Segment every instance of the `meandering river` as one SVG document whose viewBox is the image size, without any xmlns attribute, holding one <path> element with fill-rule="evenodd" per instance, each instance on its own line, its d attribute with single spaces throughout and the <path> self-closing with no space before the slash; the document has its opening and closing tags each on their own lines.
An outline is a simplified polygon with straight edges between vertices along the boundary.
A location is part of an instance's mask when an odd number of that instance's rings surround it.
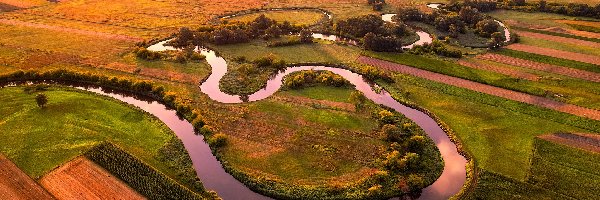
<svg viewBox="0 0 600 200">
<path fill-rule="evenodd" d="M 415 122 L 433 140 L 440 151 L 445 164 L 441 176 L 431 185 L 423 189 L 419 199 L 446 199 L 459 192 L 466 180 L 466 172 L 465 168 L 467 161 L 463 156 L 459 154 L 455 145 L 438 125 L 436 121 L 426 114 L 418 110 L 406 106 L 393 99 L 389 93 L 383 90 L 378 93 L 373 90 L 376 85 L 369 84 L 362 76 L 345 69 L 322 66 L 299 66 L 288 68 L 267 81 L 266 87 L 248 96 L 247 101 L 258 101 L 269 97 L 281 89 L 283 77 L 291 73 L 304 70 L 319 70 L 330 71 L 345 78 L 367 97 L 374 102 L 394 109 Z M 243 184 L 234 179 L 221 168 L 219 163 L 210 153 L 209 146 L 205 143 L 194 142 L 191 146 L 184 142 L 191 156 L 199 176 L 206 188 L 216 191 L 223 199 L 260 199 L 269 198 L 248 190 Z M 206 60 L 212 69 L 211 75 L 200 86 L 200 90 L 213 100 L 223 103 L 243 103 L 241 96 L 224 93 L 219 87 L 219 82 L 227 72 L 227 63 L 225 59 L 217 55 L 214 51 L 206 49 L 198 49 L 202 54 L 206 56 Z M 177 49 L 163 45 L 168 41 L 163 41 L 147 48 L 153 51 L 175 50 Z M 182 140 L 192 140 L 187 137 L 182 137 Z M 204 153 L 197 153 L 193 151 L 198 151 Z"/>
</svg>

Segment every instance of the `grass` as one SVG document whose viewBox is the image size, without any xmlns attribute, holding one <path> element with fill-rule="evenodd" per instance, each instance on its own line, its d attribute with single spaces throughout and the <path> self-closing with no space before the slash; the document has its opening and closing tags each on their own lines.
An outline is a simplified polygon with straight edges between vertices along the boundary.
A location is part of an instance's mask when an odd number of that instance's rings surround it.
<svg viewBox="0 0 600 200">
<path fill-rule="evenodd" d="M 588 130 L 585 132 L 600 132 L 600 122 L 508 100 L 418 78 L 402 75 L 397 75 L 395 84 L 381 84 L 389 91 L 398 96 L 428 109 L 437 115 L 455 131 L 467 150 L 472 153 L 480 168 L 518 180 L 524 180 L 530 166 L 529 160 L 533 146 L 533 141 L 535 136 L 548 133 L 562 131 L 575 131 Z"/>
<path fill-rule="evenodd" d="M 319 86 L 314 86 L 316 87 L 311 87 L 299 89 L 281 91 L 282 95 L 287 95 L 304 97 L 312 99 L 321 100 L 326 100 L 330 101 L 339 102 L 350 103 L 349 99 L 351 94 L 350 90 L 346 88 L 331 87 Z"/>
<path fill-rule="evenodd" d="M 521 36 L 520 39 L 520 43 L 522 44 L 540 47 L 554 49 L 563 51 L 572 52 L 590 55 L 599 56 L 600 56 L 600 49 L 592 47 L 587 46 L 579 45 L 575 43 L 571 44 L 572 43 L 564 43 L 553 41 L 541 39 L 540 38 L 528 37 Z"/>
<path fill-rule="evenodd" d="M 597 19 L 588 18 L 580 17 L 574 17 L 556 14 L 551 13 L 533 12 L 532 13 L 526 12 L 513 11 L 505 10 L 496 10 L 487 14 L 502 21 L 511 20 L 517 22 L 521 24 L 534 25 L 539 25 L 551 27 L 569 28 L 569 26 L 565 24 L 557 22 L 556 20 L 583 20 L 596 21 Z"/>
<path fill-rule="evenodd" d="M 162 151 L 175 141 L 181 143 L 172 132 L 161 122 L 137 109 L 109 98 L 73 89 L 58 87 L 50 87 L 48 91 L 43 92 L 49 97 L 49 104 L 43 109 L 38 108 L 35 102 L 35 94 L 24 93 L 23 87 L 0 88 L 0 98 L 3 102 L 0 107 L 0 132 L 4 133 L 0 140 L 0 151 L 6 155 L 29 176 L 38 178 L 60 165 L 82 154 L 97 144 L 107 141 L 117 144 L 146 163 L 191 188 L 196 188 L 194 184 L 195 174 L 189 172 L 192 165 L 184 165 L 180 162 L 190 159 L 172 160 L 159 158 Z M 183 148 L 173 152 L 177 155 L 185 154 Z M 188 166 L 189 168 L 177 166 Z"/>
<path fill-rule="evenodd" d="M 510 178 L 484 170 L 480 171 L 478 182 L 475 191 L 469 194 L 466 199 L 494 199 L 498 198 L 509 199 L 597 199 L 599 195 L 593 192 L 598 190 L 598 185 L 599 175 L 597 171 L 600 158 L 598 154 L 554 143 L 537 138 L 535 138 L 532 162 L 532 166 L 528 175 L 528 180 L 524 182 Z"/>
<path fill-rule="evenodd" d="M 562 81 L 547 78 L 537 82 L 514 78 L 510 76 L 484 70 L 470 68 L 451 62 L 434 58 L 409 54 L 407 53 L 401 54 L 366 52 L 365 54 L 369 56 L 426 70 L 490 85 L 498 87 L 544 97 L 552 98 L 558 101 L 564 101 L 585 107 L 594 108 L 599 108 L 598 99 L 600 99 L 600 91 L 593 89 L 599 86 L 594 82 L 575 80 L 563 77 L 561 80 L 568 80 Z M 562 97 L 556 97 L 553 93 L 565 95 Z M 579 88 L 583 86 L 587 88 L 584 92 Z"/>
<path fill-rule="evenodd" d="M 359 52 L 357 47 L 340 45 L 331 45 L 331 43 L 319 44 L 304 44 L 291 46 L 277 47 L 267 47 L 266 42 L 257 40 L 246 44 L 225 45 L 215 46 L 215 50 L 228 58 L 233 58 L 241 56 L 245 57 L 250 60 L 252 60 L 269 55 L 274 55 L 276 58 L 284 60 L 291 63 L 314 62 L 321 62 L 342 63 L 354 60 L 358 57 Z"/>
<path fill-rule="evenodd" d="M 599 27 L 589 26 L 577 24 L 566 23 L 570 26 L 577 30 L 590 32 L 599 33 L 600 33 L 600 29 Z"/>
<path fill-rule="evenodd" d="M 577 199 L 595 199 L 600 198 L 599 194 L 592 191 L 600 191 L 600 172 L 597 170 L 600 166 L 600 154 L 558 144 L 540 139 L 535 139 L 534 154 L 532 161 L 532 167 L 529 182 L 539 187 L 547 189 Z"/>
<path fill-rule="evenodd" d="M 522 59 L 549 64 L 567 67 L 584 70 L 593 72 L 600 73 L 600 66 L 581 62 L 557 58 L 536 54 L 531 53 L 512 50 L 506 49 L 502 49 L 493 53 L 496 53 Z"/>
<path fill-rule="evenodd" d="M 528 200 L 549 199 L 569 199 L 567 197 L 542 188 L 497 174 L 485 170 L 481 170 L 479 175 L 477 184 L 473 192 L 466 195 L 464 199 L 509 199 L 520 200 L 524 199 Z"/>
<path fill-rule="evenodd" d="M 288 10 L 284 11 L 268 11 L 238 16 L 231 18 L 226 19 L 229 21 L 234 21 L 249 22 L 264 14 L 268 18 L 281 22 L 287 21 L 293 24 L 298 25 L 305 25 L 307 26 L 315 24 L 322 19 L 324 14 L 319 12 L 314 11 L 292 10 Z"/>
</svg>

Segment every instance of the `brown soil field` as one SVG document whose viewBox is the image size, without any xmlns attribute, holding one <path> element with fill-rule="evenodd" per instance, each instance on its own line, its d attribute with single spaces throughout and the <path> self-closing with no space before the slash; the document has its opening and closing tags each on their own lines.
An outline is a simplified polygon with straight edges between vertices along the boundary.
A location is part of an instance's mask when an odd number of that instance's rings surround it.
<svg viewBox="0 0 600 200">
<path fill-rule="evenodd" d="M 494 66 L 479 62 L 471 60 L 470 61 L 463 59 L 462 59 L 458 61 L 460 65 L 461 65 L 472 68 L 485 70 L 494 72 L 507 75 L 513 77 L 518 78 L 535 81 L 541 78 L 537 75 L 517 70 L 504 67 Z"/>
<path fill-rule="evenodd" d="M 79 157 L 56 169 L 43 177 L 40 182 L 47 190 L 59 199 L 146 199 L 120 180 L 114 177 L 108 172 L 94 163 L 83 157 Z"/>
<path fill-rule="evenodd" d="M 515 31 L 517 30 L 513 31 L 521 36 L 534 38 L 551 41 L 562 43 L 573 44 L 591 47 L 598 48 L 600 48 L 600 43 L 576 39 L 557 36 L 543 34 L 524 31 Z"/>
<path fill-rule="evenodd" d="M 490 53 L 479 55 L 478 54 L 477 58 L 515 66 L 517 66 L 537 70 L 552 73 L 563 75 L 595 82 L 600 82 L 600 74 L 583 70 L 576 69 L 565 67 L 536 62 L 508 56 L 498 54 Z"/>
<path fill-rule="evenodd" d="M 496 87 L 471 81 L 463 79 L 427 71 L 408 66 L 390 62 L 373 58 L 361 56 L 357 60 L 364 64 L 375 66 L 384 69 L 414 76 L 463 88 L 468 89 L 482 93 L 496 96 L 512 100 L 530 104 L 558 111 L 571 114 L 596 120 L 600 120 L 600 111 L 560 102 L 545 98 Z"/>
<path fill-rule="evenodd" d="M 32 199 L 41 200 L 50 199 L 54 199 L 50 194 L 41 187 L 32 179 L 17 167 L 14 163 L 4 156 L 5 155 L 0 154 L 0 199 L 5 200 L 17 200 L 24 199 L 22 200 Z"/>
<path fill-rule="evenodd" d="M 512 44 L 505 47 L 512 50 L 527 52 L 537 54 L 554 57 L 564 59 L 571 60 L 588 63 L 598 65 L 600 65 L 600 57 L 589 55 L 564 51 L 552 49 L 520 44 Z"/>
<path fill-rule="evenodd" d="M 600 135 L 595 134 L 591 134 L 575 133 L 569 134 L 557 133 L 559 134 L 554 134 L 538 136 L 539 138 L 556 143 L 565 145 L 590 151 L 600 153 Z"/>
</svg>

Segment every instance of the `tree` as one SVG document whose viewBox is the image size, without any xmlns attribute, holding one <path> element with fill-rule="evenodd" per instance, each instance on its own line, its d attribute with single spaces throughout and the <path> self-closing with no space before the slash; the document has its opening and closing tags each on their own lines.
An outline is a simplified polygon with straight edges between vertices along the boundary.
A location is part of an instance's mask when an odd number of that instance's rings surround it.
<svg viewBox="0 0 600 200">
<path fill-rule="evenodd" d="M 45 106 L 48 102 L 48 98 L 45 94 L 41 93 L 36 95 L 36 102 L 38 106 L 38 107 L 42 108 L 46 107 Z"/>
<path fill-rule="evenodd" d="M 306 29 L 302 29 L 300 32 L 300 41 L 303 43 L 312 43 L 313 41 L 312 32 L 310 30 Z"/>
<path fill-rule="evenodd" d="M 500 47 L 504 41 L 504 37 L 502 33 L 498 32 L 496 32 L 491 35 L 492 40 L 489 45 L 491 49 L 494 49 Z"/>
<path fill-rule="evenodd" d="M 495 21 L 491 19 L 487 19 L 479 22 L 476 26 L 476 30 L 479 35 L 483 37 L 490 37 L 492 33 L 494 33 L 498 31 L 500 27 L 499 28 L 499 24 Z"/>
<path fill-rule="evenodd" d="M 459 12 L 459 16 L 462 21 L 468 24 L 472 27 L 478 23 L 479 21 L 483 20 L 483 17 L 481 13 L 476 9 L 469 6 L 468 6 L 461 8 L 461 10 Z"/>
<path fill-rule="evenodd" d="M 265 32 L 264 39 L 277 38 L 279 38 L 281 36 L 282 32 L 278 25 L 274 24 L 265 30 Z"/>
<path fill-rule="evenodd" d="M 384 52 L 389 52 L 400 51 L 400 41 L 394 36 L 384 36 L 373 34 L 375 33 L 370 32 L 363 37 L 363 47 L 368 50 Z"/>
</svg>

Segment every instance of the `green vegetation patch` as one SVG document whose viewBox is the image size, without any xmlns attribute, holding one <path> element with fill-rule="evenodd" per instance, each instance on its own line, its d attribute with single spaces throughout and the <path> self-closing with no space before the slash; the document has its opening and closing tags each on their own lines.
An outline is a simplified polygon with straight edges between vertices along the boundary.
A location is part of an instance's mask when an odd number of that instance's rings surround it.
<svg viewBox="0 0 600 200">
<path fill-rule="evenodd" d="M 557 192 L 576 199 L 596 199 L 600 198 L 600 194 L 595 191 L 600 191 L 600 172 L 597 170 L 600 169 L 600 154 L 566 146 L 550 142 L 542 139 L 536 138 L 534 145 L 534 152 L 531 170 L 528 181 L 536 186 Z"/>
<path fill-rule="evenodd" d="M 494 173 L 484 170 L 480 170 L 475 189 L 464 197 L 466 199 L 508 199 L 521 200 L 525 199 L 528 200 L 551 199 L 568 199 L 568 197 L 553 192 L 539 187 Z"/>
<path fill-rule="evenodd" d="M 548 133 L 561 131 L 586 132 L 600 132 L 600 122 L 559 112 L 472 91 L 405 75 L 398 75 L 394 84 L 378 83 L 397 97 L 420 105 L 436 114 L 454 130 L 467 150 L 472 153 L 477 162 L 478 167 L 496 173 L 519 180 L 525 179 L 530 163 L 531 150 L 535 136 Z"/>
<path fill-rule="evenodd" d="M 0 131 L 3 135 L 0 139 L 0 150 L 12 160 L 26 173 L 32 177 L 38 178 L 55 168 L 82 154 L 98 144 L 106 141 L 119 145 L 136 157 L 159 171 L 176 180 L 187 187 L 200 194 L 206 194 L 201 184 L 197 179 L 188 156 L 177 137 L 159 120 L 144 113 L 136 108 L 109 98 L 75 89 L 59 87 L 49 87 L 44 89 L 25 92 L 26 87 L 10 87 L 0 89 Z M 36 105 L 35 98 L 37 93 L 44 93 L 48 98 L 48 103 L 44 108 L 40 108 Z"/>
<path fill-rule="evenodd" d="M 598 27 L 589 26 L 576 24 L 567 23 L 567 25 L 568 25 L 576 29 L 576 30 L 585 31 L 589 32 L 600 33 L 600 28 Z M 597 42 L 600 42 L 600 39 L 596 39 Z"/>
</svg>

